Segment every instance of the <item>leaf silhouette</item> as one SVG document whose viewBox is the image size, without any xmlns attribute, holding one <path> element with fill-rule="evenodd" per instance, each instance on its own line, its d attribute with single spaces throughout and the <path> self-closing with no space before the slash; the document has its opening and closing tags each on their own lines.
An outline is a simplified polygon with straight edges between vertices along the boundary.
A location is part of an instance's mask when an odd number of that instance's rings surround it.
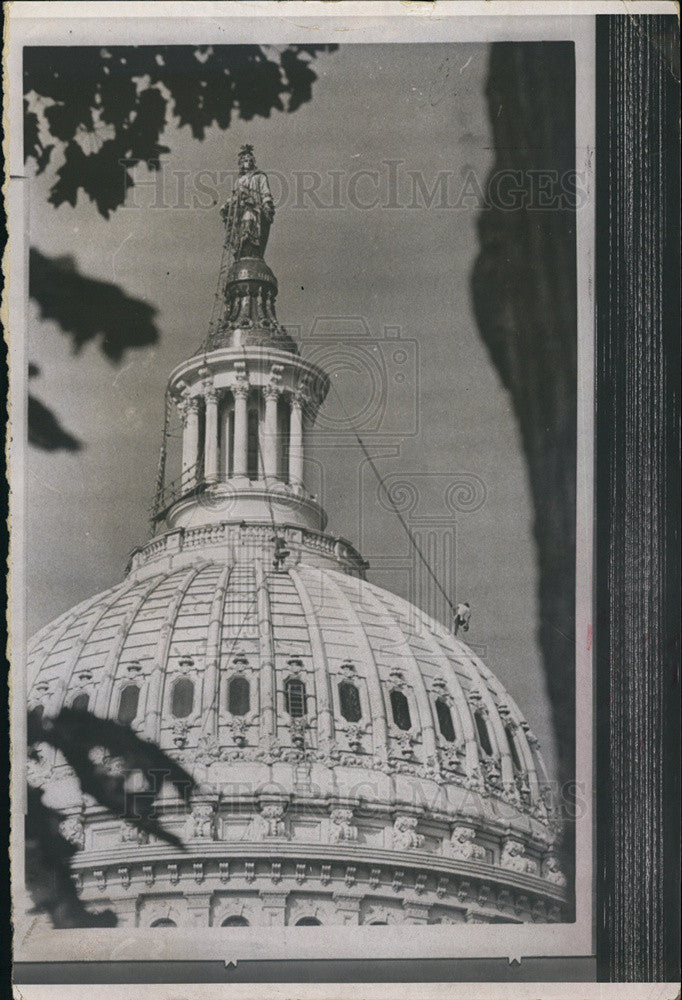
<svg viewBox="0 0 682 1000">
<path fill-rule="evenodd" d="M 80 351 L 85 344 L 101 336 L 101 350 L 111 361 L 120 362 L 126 350 L 144 347 L 157 342 L 158 331 L 153 319 L 157 312 L 156 308 L 139 299 L 129 296 L 116 285 L 85 276 L 78 271 L 70 257 L 51 258 L 32 247 L 29 256 L 29 294 L 38 304 L 42 318 L 56 321 L 64 332 L 70 335 L 75 352 Z"/>
<path fill-rule="evenodd" d="M 79 897 L 71 875 L 70 862 L 76 851 L 75 847 L 63 837 L 60 830 L 61 814 L 43 804 L 41 791 L 29 785 L 27 789 L 27 811 L 25 827 L 26 860 L 25 865 L 26 885 L 34 904 L 34 912 L 43 912 L 49 915 L 53 925 L 58 928 L 79 927 L 112 927 L 117 925 L 117 918 L 111 910 L 95 913 L 88 911 Z"/>
<path fill-rule="evenodd" d="M 82 443 L 62 427 L 59 419 L 52 411 L 33 395 L 29 394 L 28 399 L 28 440 L 30 444 L 43 450 L 50 451 L 64 450 L 74 452 L 82 449 Z"/>
<path fill-rule="evenodd" d="M 153 744 L 139 738 L 127 727 L 106 719 L 101 719 L 87 711 L 63 708 L 55 718 L 45 718 L 35 711 L 28 714 L 28 744 L 47 743 L 61 753 L 78 778 L 82 790 L 119 817 L 125 819 L 138 829 L 164 840 L 179 849 L 184 849 L 181 840 L 162 826 L 154 817 L 155 801 L 163 780 L 170 781 L 187 804 L 195 784 L 191 776 L 179 765 Z M 111 757 L 122 759 L 121 773 L 109 774 L 91 760 L 90 753 L 96 749 L 104 749 Z M 141 791 L 132 791 L 127 786 L 132 772 L 138 772 L 145 783 Z"/>
<path fill-rule="evenodd" d="M 337 45 L 292 45 L 285 47 L 278 58 L 258 45 L 188 46 L 51 47 L 31 46 L 24 48 L 24 94 L 41 98 L 36 111 L 27 99 L 24 104 L 25 159 L 33 158 L 42 172 L 56 149 L 65 155 L 48 198 L 55 207 L 65 203 L 76 206 L 80 190 L 92 200 L 105 218 L 125 201 L 126 191 L 134 182 L 121 165 L 122 161 L 147 162 L 150 167 L 170 148 L 159 143 L 170 115 L 175 117 L 179 127 L 187 126 L 195 139 L 202 140 L 208 127 L 228 128 L 234 113 L 247 122 L 256 117 L 268 117 L 273 110 L 293 112 L 312 97 L 312 85 L 317 78 L 311 64 L 320 52 L 336 51 Z M 41 145 L 39 112 L 55 143 Z"/>
</svg>

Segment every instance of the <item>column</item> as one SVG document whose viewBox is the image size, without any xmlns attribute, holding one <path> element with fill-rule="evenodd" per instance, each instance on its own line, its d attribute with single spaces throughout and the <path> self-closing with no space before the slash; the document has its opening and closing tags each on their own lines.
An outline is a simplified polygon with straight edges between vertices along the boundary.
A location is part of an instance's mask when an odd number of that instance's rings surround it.
<svg viewBox="0 0 682 1000">
<path fill-rule="evenodd" d="M 183 489 L 188 489 L 196 483 L 196 478 L 198 455 L 199 433 L 199 401 L 197 397 L 190 397 L 185 401 L 183 418 L 183 461 L 182 484 Z"/>
<path fill-rule="evenodd" d="M 204 478 L 210 482 L 215 482 L 218 476 L 218 392 L 214 387 L 210 386 L 205 389 L 205 421 Z"/>
<path fill-rule="evenodd" d="M 303 411 L 304 397 L 299 391 L 292 397 L 291 404 L 289 457 L 289 478 L 291 485 L 302 487 L 303 483 Z"/>
<path fill-rule="evenodd" d="M 224 398 L 222 413 L 222 433 L 224 464 L 224 477 L 226 480 L 230 473 L 231 450 L 233 446 L 231 439 L 230 428 L 230 418 L 233 410 L 228 396 Z"/>
<path fill-rule="evenodd" d="M 247 477 L 247 436 L 248 432 L 247 423 L 247 401 L 249 390 L 248 383 L 239 383 L 233 387 L 235 412 L 234 425 L 234 460 L 233 473 L 235 477 Z"/>
<path fill-rule="evenodd" d="M 275 384 L 269 384 L 264 387 L 263 392 L 265 399 L 265 407 L 263 437 L 263 470 L 266 481 L 275 479 L 277 475 L 277 406 L 280 390 Z"/>
</svg>

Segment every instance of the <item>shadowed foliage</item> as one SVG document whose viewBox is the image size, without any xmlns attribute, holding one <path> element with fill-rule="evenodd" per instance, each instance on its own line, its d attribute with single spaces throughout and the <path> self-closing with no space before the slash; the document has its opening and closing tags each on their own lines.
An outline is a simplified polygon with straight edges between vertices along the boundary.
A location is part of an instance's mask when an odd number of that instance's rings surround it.
<svg viewBox="0 0 682 1000">
<path fill-rule="evenodd" d="M 51 451 L 63 450 L 70 451 L 80 450 L 82 446 L 81 442 L 63 428 L 57 416 L 35 397 L 29 393 L 28 398 L 28 439 L 29 443 L 44 450 Z M 28 368 L 28 378 L 33 379 L 40 375 L 40 368 L 30 361 Z"/>
<path fill-rule="evenodd" d="M 33 395 L 29 394 L 28 399 L 28 438 L 29 444 L 47 451 L 55 451 L 62 450 L 75 452 L 82 448 L 81 442 L 62 427 L 58 417 L 47 407 Z"/>
<path fill-rule="evenodd" d="M 79 352 L 86 344 L 98 338 L 102 352 L 112 362 L 120 363 L 126 350 L 145 347 L 156 343 L 159 334 L 153 319 L 158 310 L 142 300 L 129 296 L 115 284 L 87 277 L 80 273 L 71 257 L 49 258 L 36 249 L 31 247 L 29 259 L 29 295 L 39 306 L 41 318 L 55 321 L 70 338 L 75 352 Z"/>
<path fill-rule="evenodd" d="M 228 129 L 234 113 L 244 121 L 270 116 L 272 110 L 292 112 L 311 99 L 313 83 L 317 77 L 310 64 L 319 52 L 336 50 L 337 45 L 291 45 L 280 51 L 255 45 L 224 46 L 28 47 L 24 50 L 24 154 L 35 161 L 38 173 L 43 172 L 59 153 L 63 159 L 48 198 L 56 208 L 65 202 L 75 207 L 80 190 L 89 197 L 105 219 L 124 202 L 127 187 L 134 185 L 131 173 L 122 171 L 121 161 L 145 162 L 151 170 L 160 170 L 160 157 L 172 150 L 160 141 L 170 117 L 180 127 L 188 126 L 194 138 L 202 141 L 208 128 Z M 43 132 L 48 131 L 51 142 L 44 141 Z"/>
<path fill-rule="evenodd" d="M 504 385 L 511 395 L 522 438 L 534 506 L 534 530 L 539 566 L 539 638 L 556 739 L 560 782 L 565 790 L 575 774 L 575 597 L 577 371 L 576 208 L 558 206 L 543 212 L 525 202 L 511 210 L 498 203 L 483 210 L 479 218 L 480 251 L 472 277 L 473 299 L 479 330 Z M 521 175 L 527 181 L 533 171 L 549 171 L 559 180 L 569 177 L 575 166 L 574 49 L 570 43 L 494 43 L 491 48 L 487 95 L 496 158 L 490 176 Z M 565 867 L 572 863 L 572 824 L 567 823 Z"/>
<path fill-rule="evenodd" d="M 47 913 L 54 927 L 62 928 L 85 927 L 112 927 L 117 925 L 116 915 L 110 910 L 91 912 L 82 904 L 71 875 L 70 861 L 78 849 L 61 835 L 60 828 L 61 814 L 45 805 L 42 800 L 42 792 L 29 785 L 27 795 L 25 869 L 26 885 L 34 904 L 34 911 Z"/>
<path fill-rule="evenodd" d="M 278 111 L 291 113 L 311 99 L 316 74 L 310 65 L 319 52 L 336 50 L 336 45 L 294 45 L 279 50 L 255 45 L 221 46 L 25 47 L 24 52 L 24 158 L 35 162 L 37 175 L 55 167 L 55 179 L 50 188 L 49 202 L 56 207 L 66 204 L 76 207 L 81 190 L 105 219 L 124 203 L 128 188 L 135 186 L 133 176 L 124 166 L 144 162 L 152 172 L 161 169 L 160 157 L 173 151 L 160 141 L 169 122 L 189 128 L 194 139 L 203 140 L 208 128 L 227 129 L 235 115 L 246 122 Z M 141 300 L 126 295 L 119 287 L 80 274 L 68 257 L 52 259 L 32 249 L 30 264 L 30 295 L 38 304 L 43 318 L 54 319 L 73 340 L 74 350 L 97 338 L 104 354 L 113 362 L 120 362 L 126 350 L 147 346 L 156 342 L 155 309 Z M 81 445 L 62 428 L 59 418 L 34 397 L 29 402 L 29 442 L 44 450 L 74 450 Z"/>
<path fill-rule="evenodd" d="M 183 800 L 188 803 L 195 783 L 189 774 L 155 745 L 139 738 L 127 727 L 85 711 L 63 708 L 55 718 L 47 718 L 34 710 L 28 713 L 27 730 L 30 759 L 41 759 L 41 744 L 59 751 L 78 779 L 82 793 L 91 797 L 115 816 L 126 821 L 138 830 L 152 835 L 179 849 L 184 849 L 182 841 L 160 824 L 155 815 L 156 799 L 164 781 L 172 783 Z M 59 825 L 65 818 L 57 811 L 44 805 L 41 791 L 29 785 L 26 827 L 26 851 L 27 885 L 37 911 L 48 913 L 55 927 L 98 926 L 113 926 L 117 920 L 111 911 L 91 915 L 80 901 L 71 877 L 70 862 L 76 850 L 62 835 Z"/>
</svg>

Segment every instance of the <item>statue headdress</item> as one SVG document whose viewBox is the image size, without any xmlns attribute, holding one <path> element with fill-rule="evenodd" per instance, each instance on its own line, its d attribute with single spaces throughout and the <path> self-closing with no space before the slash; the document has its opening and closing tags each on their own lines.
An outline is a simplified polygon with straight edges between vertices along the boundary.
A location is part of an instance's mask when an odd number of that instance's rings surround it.
<svg viewBox="0 0 682 1000">
<path fill-rule="evenodd" d="M 248 155 L 254 156 L 254 147 L 250 144 L 246 143 L 241 146 L 239 150 L 238 159 L 241 159 L 243 156 Z"/>
</svg>

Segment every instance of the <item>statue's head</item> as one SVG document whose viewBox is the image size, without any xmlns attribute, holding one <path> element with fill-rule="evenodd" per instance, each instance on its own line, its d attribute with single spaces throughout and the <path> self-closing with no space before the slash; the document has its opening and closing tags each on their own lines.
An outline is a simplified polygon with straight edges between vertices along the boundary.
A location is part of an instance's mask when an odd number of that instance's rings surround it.
<svg viewBox="0 0 682 1000">
<path fill-rule="evenodd" d="M 251 170 L 255 169 L 255 158 L 253 152 L 253 147 L 249 144 L 245 144 L 240 148 L 238 156 L 238 164 L 240 175 Z"/>
</svg>

